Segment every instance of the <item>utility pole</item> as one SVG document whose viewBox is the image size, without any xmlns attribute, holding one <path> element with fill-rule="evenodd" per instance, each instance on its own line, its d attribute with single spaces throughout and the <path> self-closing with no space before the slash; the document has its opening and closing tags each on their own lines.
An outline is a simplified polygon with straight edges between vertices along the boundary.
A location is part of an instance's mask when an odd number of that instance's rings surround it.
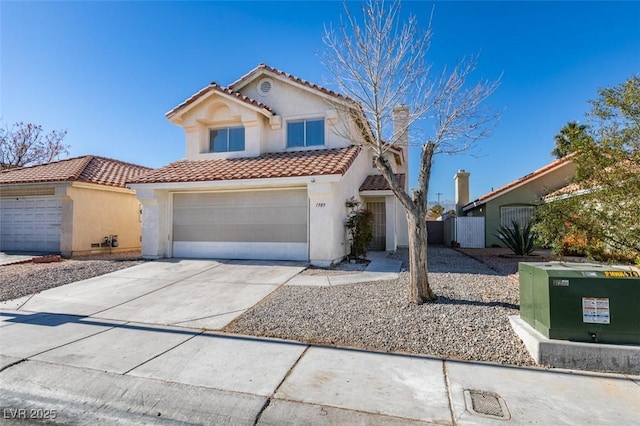
<svg viewBox="0 0 640 426">
<path fill-rule="evenodd" d="M 442 193 L 438 192 L 440 193 L 435 194 L 437 195 L 437 204 L 440 205 L 440 196 L 444 194 Z"/>
</svg>

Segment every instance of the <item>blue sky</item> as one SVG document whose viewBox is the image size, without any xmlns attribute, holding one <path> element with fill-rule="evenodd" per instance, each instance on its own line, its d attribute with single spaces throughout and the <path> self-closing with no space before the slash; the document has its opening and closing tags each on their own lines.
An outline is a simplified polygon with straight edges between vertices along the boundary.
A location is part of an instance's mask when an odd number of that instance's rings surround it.
<svg viewBox="0 0 640 426">
<path fill-rule="evenodd" d="M 180 128 L 169 123 L 163 114 L 210 82 L 229 84 L 261 62 L 330 88 L 332 84 L 320 62 L 323 25 L 337 22 L 344 6 L 338 1 L 308 2 L 150 2 L 144 1 L 28 2 L 1 1 L 0 116 L 4 124 L 22 120 L 43 125 L 45 129 L 67 129 L 71 156 L 94 154 L 159 168 L 184 156 L 184 136 Z M 615 85 L 640 72 L 640 2 L 435 2 L 411 1 L 403 4 L 403 13 L 414 13 L 425 26 L 435 4 L 432 46 L 428 56 L 437 71 L 468 54 L 480 53 L 479 65 L 474 77 L 494 79 L 502 74 L 501 86 L 488 102 L 503 114 L 493 136 L 481 142 L 473 156 L 437 157 L 432 174 L 430 200 L 442 193 L 441 200 L 453 199 L 453 176 L 460 167 L 470 172 L 472 199 L 522 176 L 552 161 L 553 137 L 565 123 L 574 119 L 585 123 L 584 113 L 589 110 L 588 100 L 596 97 L 598 88 Z M 412 152 L 410 184 L 417 181 L 417 152 Z"/>
</svg>

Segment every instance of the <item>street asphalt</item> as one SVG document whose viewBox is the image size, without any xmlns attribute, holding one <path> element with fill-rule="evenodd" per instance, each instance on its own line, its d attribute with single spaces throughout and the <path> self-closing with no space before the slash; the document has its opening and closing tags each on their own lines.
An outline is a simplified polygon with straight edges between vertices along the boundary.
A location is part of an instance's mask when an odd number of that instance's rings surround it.
<svg viewBox="0 0 640 426">
<path fill-rule="evenodd" d="M 627 425 L 640 424 L 640 376 L 526 368 L 320 346 L 287 341 L 226 334 L 218 331 L 279 287 L 293 281 L 305 264 L 288 262 L 185 260 L 173 259 L 152 262 L 0 304 L 0 424 L 71 424 L 75 425 L 148 424 L 274 424 L 364 424 L 368 425 L 441 424 L 514 424 Z M 370 274 L 397 273 L 397 265 L 377 266 Z"/>
</svg>

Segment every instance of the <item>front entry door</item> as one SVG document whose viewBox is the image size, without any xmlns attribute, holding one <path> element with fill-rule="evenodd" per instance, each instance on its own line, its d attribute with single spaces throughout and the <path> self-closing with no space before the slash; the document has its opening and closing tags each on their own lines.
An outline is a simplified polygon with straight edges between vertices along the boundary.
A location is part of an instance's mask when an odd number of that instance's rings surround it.
<svg viewBox="0 0 640 426">
<path fill-rule="evenodd" d="M 373 238 L 369 247 L 369 250 L 376 251 L 384 251 L 386 248 L 386 212 L 385 201 L 381 202 L 366 202 L 366 208 L 373 213 Z"/>
</svg>

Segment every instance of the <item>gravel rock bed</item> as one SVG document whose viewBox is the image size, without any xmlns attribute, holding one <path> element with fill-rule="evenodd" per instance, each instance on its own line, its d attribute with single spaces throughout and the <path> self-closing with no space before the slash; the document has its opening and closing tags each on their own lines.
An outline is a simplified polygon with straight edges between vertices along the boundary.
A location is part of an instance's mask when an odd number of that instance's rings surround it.
<svg viewBox="0 0 640 426">
<path fill-rule="evenodd" d="M 69 260 L 65 259 L 60 262 L 36 264 L 32 263 L 15 264 L 0 266 L 0 301 L 8 300 L 37 293 L 52 288 L 101 275 L 130 267 L 144 262 L 138 256 L 126 255 L 110 255 L 97 257 L 86 257 Z"/>
<path fill-rule="evenodd" d="M 555 260 L 555 257 L 547 250 L 536 250 L 529 256 L 517 256 L 513 255 L 510 249 L 504 248 L 485 248 L 479 249 L 459 248 L 457 250 L 486 264 L 496 271 L 507 274 L 514 274 L 518 272 L 518 262 L 545 262 Z"/>
<path fill-rule="evenodd" d="M 530 366 L 535 364 L 523 344 L 511 328 L 507 316 L 518 314 L 519 304 L 518 285 L 484 264 L 446 247 L 431 247 L 429 251 L 430 282 L 439 299 L 435 302 L 418 306 L 407 302 L 408 272 L 402 272 L 397 280 L 326 287 L 283 286 L 225 328 L 227 332 L 282 338 L 310 343 L 343 346 L 383 351 L 433 355 L 440 357 L 493 362 L 514 365 Z M 406 263 L 408 254 L 405 249 L 393 255 Z"/>
</svg>

